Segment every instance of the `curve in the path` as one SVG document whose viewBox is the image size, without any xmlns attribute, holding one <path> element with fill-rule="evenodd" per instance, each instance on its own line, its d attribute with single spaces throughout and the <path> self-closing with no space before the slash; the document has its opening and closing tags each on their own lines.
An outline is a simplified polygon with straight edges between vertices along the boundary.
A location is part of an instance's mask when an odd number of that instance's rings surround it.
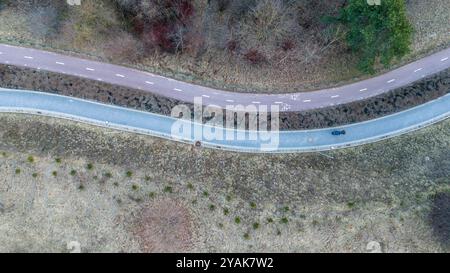
<svg viewBox="0 0 450 273">
<path fill-rule="evenodd" d="M 201 97 L 205 105 L 216 105 L 222 107 L 239 104 L 246 105 L 280 105 L 281 111 L 300 111 L 326 107 L 364 99 L 407 85 L 422 78 L 450 68 L 450 47 L 444 50 L 376 77 L 340 87 L 300 93 L 274 94 L 260 94 L 238 93 L 214 89 L 175 80 L 154 74 L 120 66 L 72 57 L 45 51 L 8 45 L 0 44 L 0 63 L 26 67 L 71 75 L 142 90 L 186 102 L 192 103 L 195 97 Z"/>
<path fill-rule="evenodd" d="M 256 134 L 256 140 L 250 139 L 249 132 L 245 132 L 245 139 L 237 139 L 237 133 L 243 132 L 231 129 L 215 128 L 213 129 L 224 136 L 229 135 L 235 137 L 229 140 L 223 139 L 212 139 L 204 132 L 212 132 L 211 127 L 192 123 L 160 115 L 68 97 L 40 92 L 5 89 L 0 88 L 0 112 L 13 112 L 39 114 L 79 121 L 106 127 L 140 133 L 190 143 L 196 143 L 200 142 L 202 146 L 240 152 L 269 152 L 276 153 L 321 151 L 348 147 L 376 141 L 408 132 L 442 120 L 450 116 L 450 93 L 438 99 L 408 110 L 374 120 L 343 126 L 337 129 L 347 131 L 346 135 L 333 136 L 332 132 L 338 128 L 297 131 L 287 131 L 273 132 L 262 135 Z M 180 125 L 194 130 L 187 130 L 183 133 L 173 129 Z"/>
</svg>

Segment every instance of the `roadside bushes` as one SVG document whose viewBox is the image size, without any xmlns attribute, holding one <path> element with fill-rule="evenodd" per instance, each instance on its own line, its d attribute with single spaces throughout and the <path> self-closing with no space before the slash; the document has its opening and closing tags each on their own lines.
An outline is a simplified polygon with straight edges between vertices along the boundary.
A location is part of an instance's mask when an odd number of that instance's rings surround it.
<svg viewBox="0 0 450 273">
<path fill-rule="evenodd" d="M 69 45 L 82 51 L 94 51 L 101 52 L 113 40 L 120 36 L 123 28 L 124 24 L 119 16 L 117 16 L 115 6 L 106 1 L 90 0 L 83 0 L 81 6 L 70 6 L 64 1 L 62 1 L 64 5 L 70 9 L 63 21 L 62 26 L 55 44 Z"/>
<path fill-rule="evenodd" d="M 327 18 L 332 21 L 339 23 L 345 26 L 347 30 L 346 38 L 348 46 L 360 57 L 359 68 L 365 72 L 373 72 L 377 61 L 386 66 L 389 65 L 394 58 L 400 58 L 406 55 L 410 50 L 412 28 L 407 18 L 406 9 L 404 0 L 385 0 L 381 1 L 381 5 L 368 5 L 366 1 L 356 0 L 349 0 L 347 5 L 341 9 L 340 15 L 335 18 Z"/>
<path fill-rule="evenodd" d="M 239 37 L 243 44 L 248 48 L 260 47 L 260 51 L 267 51 L 266 53 L 273 52 L 275 48 L 279 47 L 280 43 L 291 35 L 295 35 L 299 29 L 296 23 L 296 14 L 293 13 L 291 4 L 287 4 L 281 0 L 260 0 L 254 7 L 250 9 L 246 16 L 239 22 L 237 29 L 239 33 Z"/>
<path fill-rule="evenodd" d="M 246 53 L 244 55 L 245 59 L 249 62 L 254 65 L 263 63 L 266 59 L 266 58 L 261 52 L 256 49 L 251 49 Z"/>
<path fill-rule="evenodd" d="M 193 1 L 187 0 L 145 0 L 141 1 L 131 0 L 116 0 L 119 7 L 122 12 L 129 21 L 132 28 L 135 33 L 143 42 L 146 50 L 158 49 L 164 51 L 174 53 L 184 50 L 187 46 L 186 39 L 192 17 L 195 11 Z"/>
<path fill-rule="evenodd" d="M 234 61 L 253 66 L 262 64 L 275 65 L 286 63 L 299 63 L 314 59 L 311 55 L 322 53 L 321 49 L 326 48 L 330 42 L 323 34 L 324 28 L 333 29 L 319 19 L 324 16 L 334 14 L 345 0 L 316 1 L 312 0 L 298 1 L 282 0 L 131 0 L 114 0 L 119 15 L 126 19 L 128 28 L 142 44 L 146 55 L 152 54 L 156 51 L 173 54 L 183 54 L 196 58 L 204 57 L 209 58 L 228 56 Z"/>
<path fill-rule="evenodd" d="M 47 39 L 56 37 L 65 18 L 67 17 L 68 6 L 64 1 L 42 0 L 39 1 L 35 0 L 0 0 L 0 11 L 3 7 L 7 6 L 24 14 L 27 18 L 26 23 L 30 32 L 32 32 L 34 37 L 40 39 Z"/>
<path fill-rule="evenodd" d="M 135 62 L 139 60 L 143 55 L 143 50 L 144 50 L 142 42 L 138 40 L 131 34 L 127 32 L 123 31 L 119 31 L 112 40 L 107 42 L 104 48 L 106 55 L 115 60 L 121 62 Z"/>
</svg>

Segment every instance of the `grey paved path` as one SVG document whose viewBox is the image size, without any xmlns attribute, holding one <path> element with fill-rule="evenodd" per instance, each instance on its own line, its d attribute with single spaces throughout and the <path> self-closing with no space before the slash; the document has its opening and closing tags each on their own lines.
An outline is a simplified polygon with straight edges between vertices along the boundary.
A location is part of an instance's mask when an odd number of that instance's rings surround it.
<svg viewBox="0 0 450 273">
<path fill-rule="evenodd" d="M 450 48 L 419 60 L 379 76 L 340 87 L 309 92 L 282 94 L 277 95 L 237 93 L 208 88 L 179 81 L 125 67 L 77 58 L 39 50 L 0 44 L 0 63 L 27 67 L 72 75 L 138 89 L 187 102 L 193 102 L 193 97 L 202 97 L 204 104 L 214 104 L 222 107 L 239 104 L 246 105 L 280 105 L 281 111 L 298 111 L 319 108 L 346 103 L 363 99 L 383 93 L 396 88 L 404 86 L 422 78 L 446 69 L 450 67 Z"/>
<path fill-rule="evenodd" d="M 40 114 L 85 122 L 101 126 L 147 134 L 168 139 L 191 143 L 201 141 L 203 146 L 241 152 L 270 152 L 274 153 L 291 152 L 305 152 L 329 150 L 348 147 L 377 141 L 411 131 L 444 119 L 450 117 L 450 93 L 438 99 L 408 110 L 374 120 L 333 128 L 314 130 L 270 132 L 265 135 L 257 135 L 255 140 L 249 139 L 249 132 L 244 132 L 245 139 L 237 139 L 237 130 L 215 128 L 223 137 L 227 134 L 235 137 L 229 140 L 223 139 L 210 139 L 204 132 L 211 131 L 209 126 L 196 125 L 169 117 L 155 114 L 78 99 L 46 93 L 29 91 L 4 89 L 0 88 L 0 112 L 16 112 Z M 337 129 L 341 130 L 345 129 L 347 134 L 339 136 L 333 136 L 331 132 Z M 180 125 L 194 130 L 181 132 L 173 129 Z"/>
</svg>

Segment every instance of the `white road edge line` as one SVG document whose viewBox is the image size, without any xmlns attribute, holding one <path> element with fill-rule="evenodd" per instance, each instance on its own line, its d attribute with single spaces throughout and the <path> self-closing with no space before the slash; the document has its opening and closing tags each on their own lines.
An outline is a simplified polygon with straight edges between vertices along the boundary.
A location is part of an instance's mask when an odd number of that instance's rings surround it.
<svg viewBox="0 0 450 273">
<path fill-rule="evenodd" d="M 211 97 L 207 95 L 202 95 L 202 97 L 209 98 Z"/>
<path fill-rule="evenodd" d="M 340 96 L 338 95 L 335 95 L 331 96 L 331 98 L 338 98 Z"/>
<path fill-rule="evenodd" d="M 362 92 L 367 91 L 369 89 L 365 88 L 358 91 Z"/>
<path fill-rule="evenodd" d="M 147 84 L 153 85 L 155 83 L 148 81 L 144 82 Z"/>
<path fill-rule="evenodd" d="M 226 102 L 234 103 L 233 102 L 235 101 L 233 100 L 228 100 L 230 99 L 226 100 Z"/>
<path fill-rule="evenodd" d="M 115 76 L 123 78 L 125 78 L 125 76 L 121 74 L 115 74 Z"/>
<path fill-rule="evenodd" d="M 24 56 L 25 59 L 33 59 L 33 57 L 29 56 Z"/>
<path fill-rule="evenodd" d="M 178 92 L 182 92 L 183 90 L 176 88 L 172 89 Z"/>
<path fill-rule="evenodd" d="M 54 62 L 57 64 L 62 65 L 66 65 L 64 63 L 60 62 Z"/>
<path fill-rule="evenodd" d="M 446 57 L 442 59 L 441 58 L 441 62 L 447 61 L 449 58 L 450 57 Z"/>
<path fill-rule="evenodd" d="M 392 83 L 396 81 L 396 79 L 392 79 L 388 81 L 386 82 L 388 83 Z"/>
<path fill-rule="evenodd" d="M 419 69 L 414 70 L 414 73 L 416 73 L 422 70 L 423 70 L 423 68 L 419 68 Z"/>
<path fill-rule="evenodd" d="M 305 103 L 311 102 L 311 100 L 303 100 L 304 104 Z"/>
<path fill-rule="evenodd" d="M 87 67 L 89 68 L 86 68 L 86 70 L 91 71 L 95 71 L 95 69 L 91 68 Z"/>
</svg>

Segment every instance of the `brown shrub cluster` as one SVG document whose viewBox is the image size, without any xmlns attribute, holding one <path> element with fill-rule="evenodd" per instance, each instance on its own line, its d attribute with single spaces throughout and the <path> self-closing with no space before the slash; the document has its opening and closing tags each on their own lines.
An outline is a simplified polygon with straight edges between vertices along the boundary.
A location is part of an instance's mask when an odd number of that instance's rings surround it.
<svg viewBox="0 0 450 273">
<path fill-rule="evenodd" d="M 197 57 L 206 52 L 210 52 L 209 56 L 222 53 L 230 54 L 237 59 L 251 65 L 269 64 L 273 65 L 287 58 L 295 60 L 304 60 L 306 55 L 319 54 L 321 48 L 329 48 L 328 45 L 333 38 L 328 37 L 330 32 L 332 36 L 336 33 L 320 21 L 323 16 L 335 13 L 345 0 L 321 1 L 310 0 L 302 1 L 266 0 L 253 1 L 229 0 L 116 0 L 118 10 L 130 23 L 131 29 L 144 44 L 146 50 L 152 52 L 156 49 L 164 52 L 181 54 L 185 53 L 191 56 Z"/>
<path fill-rule="evenodd" d="M 153 201 L 141 210 L 135 223 L 133 228 L 133 232 L 137 237 L 143 252 L 160 253 L 186 252 L 192 248 L 192 232 L 191 221 L 188 209 L 179 203 L 171 199 L 161 199 Z"/>
<path fill-rule="evenodd" d="M 195 11 L 193 1 L 187 0 L 145 0 L 141 1 L 127 0 L 117 0 L 119 9 L 131 23 L 134 32 L 144 43 L 147 50 L 159 49 L 163 51 L 174 53 L 185 49 L 188 31 L 192 22 L 191 20 Z"/>
</svg>

